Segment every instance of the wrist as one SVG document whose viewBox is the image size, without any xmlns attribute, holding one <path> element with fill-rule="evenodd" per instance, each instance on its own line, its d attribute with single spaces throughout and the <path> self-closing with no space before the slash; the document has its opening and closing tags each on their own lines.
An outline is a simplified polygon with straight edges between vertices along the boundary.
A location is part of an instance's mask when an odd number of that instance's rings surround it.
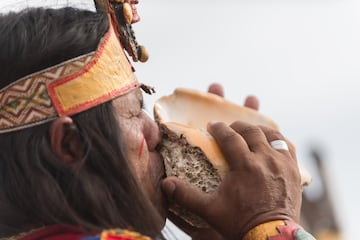
<svg viewBox="0 0 360 240">
<path fill-rule="evenodd" d="M 253 228 L 245 234 L 242 240 L 316 240 L 313 236 L 304 230 L 301 226 L 294 222 L 287 220 L 278 220 L 274 221 L 270 221 L 259 225 Z"/>
</svg>

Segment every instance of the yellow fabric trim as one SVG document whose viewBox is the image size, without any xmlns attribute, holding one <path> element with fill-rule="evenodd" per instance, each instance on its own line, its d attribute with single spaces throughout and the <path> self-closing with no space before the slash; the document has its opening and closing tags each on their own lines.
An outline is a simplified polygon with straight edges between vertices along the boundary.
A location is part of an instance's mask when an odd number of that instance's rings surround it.
<svg viewBox="0 0 360 240">
<path fill-rule="evenodd" d="M 50 121 L 59 116 L 71 116 L 89 109 L 127 93 L 140 85 L 137 80 L 132 67 L 117 37 L 117 34 L 110 22 L 109 29 L 98 45 L 98 49 L 94 52 L 88 53 L 48 68 L 26 76 L 12 83 L 0 90 L 0 134 L 19 130 L 42 124 Z"/>
<path fill-rule="evenodd" d="M 269 238 L 267 237 L 273 236 L 279 234 L 278 230 L 277 229 L 278 226 L 286 225 L 284 221 L 280 220 L 276 221 L 273 221 L 262 224 L 259 225 L 252 229 L 244 236 L 243 240 L 266 240 Z"/>
<path fill-rule="evenodd" d="M 107 240 L 112 239 L 117 237 L 130 238 L 134 240 L 151 240 L 151 238 L 143 235 L 137 232 L 121 229 L 112 229 L 104 231 L 101 234 L 101 240 Z"/>
<path fill-rule="evenodd" d="M 128 86 L 132 83 L 137 81 L 132 69 L 115 33 L 111 25 L 110 36 L 107 42 L 104 46 L 103 52 L 101 52 L 97 62 L 87 71 L 74 79 L 68 80 L 60 85 L 54 87 L 54 90 L 57 100 L 63 111 L 67 111 L 80 105 L 86 104 L 106 96 L 114 95 L 115 91 L 120 91 Z"/>
<path fill-rule="evenodd" d="M 314 234 L 317 240 L 341 240 L 342 238 L 342 237 L 339 232 L 328 230 L 324 230 L 319 232 L 318 232 Z"/>
</svg>

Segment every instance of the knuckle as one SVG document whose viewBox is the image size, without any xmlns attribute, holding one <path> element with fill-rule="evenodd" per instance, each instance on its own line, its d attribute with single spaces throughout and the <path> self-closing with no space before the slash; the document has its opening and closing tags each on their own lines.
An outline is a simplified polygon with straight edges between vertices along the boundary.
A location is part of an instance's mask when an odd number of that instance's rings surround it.
<svg viewBox="0 0 360 240">
<path fill-rule="evenodd" d="M 259 174 L 264 174 L 262 173 L 267 172 L 267 170 L 265 170 L 266 168 L 263 163 L 259 163 L 259 162 L 254 161 L 248 164 L 248 168 L 255 172 Z"/>
<path fill-rule="evenodd" d="M 228 143 L 232 143 L 237 136 L 237 133 L 228 131 L 229 132 L 224 132 L 221 137 L 220 140 L 221 142 L 225 144 Z"/>
<path fill-rule="evenodd" d="M 260 127 L 254 125 L 250 125 L 248 126 L 247 126 L 240 130 L 240 134 L 243 135 L 256 135 L 261 134 L 262 130 L 261 131 Z"/>
<path fill-rule="evenodd" d="M 280 139 L 284 139 L 284 137 L 281 132 L 276 129 L 269 128 L 264 126 L 259 126 L 259 127 L 264 133 L 267 137 L 269 141 Z"/>
<path fill-rule="evenodd" d="M 273 141 L 274 140 L 284 140 L 284 139 L 283 135 L 279 132 L 275 130 L 271 131 L 273 132 L 266 133 L 266 134 L 269 139 L 269 140 Z"/>
</svg>

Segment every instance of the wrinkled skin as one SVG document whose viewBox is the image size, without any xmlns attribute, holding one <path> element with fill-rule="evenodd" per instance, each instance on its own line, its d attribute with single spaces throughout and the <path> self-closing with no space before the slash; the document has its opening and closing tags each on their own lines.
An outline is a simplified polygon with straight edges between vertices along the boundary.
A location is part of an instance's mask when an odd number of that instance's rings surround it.
<svg viewBox="0 0 360 240">
<path fill-rule="evenodd" d="M 301 197 L 300 176 L 297 165 L 294 148 L 290 147 L 289 151 L 273 149 L 268 142 L 278 139 L 286 140 L 279 132 L 271 129 L 252 125 L 239 121 L 227 126 L 223 123 L 213 123 L 208 126 L 208 130 L 216 140 L 229 165 L 229 171 L 216 192 L 209 194 L 204 193 L 179 179 L 170 177 L 163 181 L 162 186 L 169 198 L 205 219 L 223 238 L 218 235 L 212 239 L 241 239 L 247 231 L 259 224 L 272 220 L 286 219 L 298 222 L 300 214 Z M 205 239 L 202 235 L 193 230 L 193 234 L 198 234 L 196 239 Z"/>
<path fill-rule="evenodd" d="M 257 225 L 270 220 L 287 219 L 298 222 L 300 213 L 301 197 L 300 176 L 296 161 L 295 150 L 289 142 L 290 151 L 274 150 L 268 143 L 273 140 L 285 139 L 279 132 L 263 127 L 254 126 L 241 122 L 235 122 L 230 127 L 222 123 L 210 124 L 208 130 L 217 141 L 229 165 L 229 171 L 216 192 L 210 194 L 206 194 L 178 179 L 173 177 L 166 178 L 161 182 L 163 175 L 163 168 L 159 155 L 155 149 L 160 140 L 160 133 L 157 126 L 141 109 L 142 97 L 138 90 L 130 93 L 123 97 L 113 101 L 119 121 L 120 126 L 123 131 L 122 136 L 128 143 L 124 149 L 132 163 L 137 180 L 164 220 L 158 226 L 164 226 L 166 210 L 166 201 L 161 191 L 160 186 L 167 197 L 197 214 L 207 221 L 214 229 L 196 229 L 192 228 L 174 216 L 169 215 L 171 220 L 191 236 L 193 240 L 210 239 L 214 240 L 229 239 L 241 239 L 246 232 Z M 136 0 L 125 0 L 131 5 L 133 12 L 133 23 L 140 21 L 136 6 L 140 1 Z M 250 96 L 245 101 L 245 106 L 258 110 L 259 103 L 256 97 Z M 218 84 L 212 84 L 207 91 L 224 97 L 222 86 Z"/>
<path fill-rule="evenodd" d="M 161 229 L 165 223 L 167 207 L 165 198 L 160 188 L 160 183 L 164 175 L 164 166 L 159 154 L 156 150 L 156 147 L 159 143 L 161 139 L 159 129 L 156 123 L 147 115 L 142 107 L 143 96 L 140 89 L 135 89 L 124 95 L 117 98 L 112 102 L 121 132 L 121 139 L 124 139 L 123 144 L 123 151 L 126 155 L 125 157 L 129 160 L 134 172 L 137 181 L 154 206 L 161 216 L 162 221 L 159 224 L 159 229 Z"/>
<path fill-rule="evenodd" d="M 269 142 L 276 139 L 285 139 L 279 132 L 263 127 L 259 127 L 241 122 L 235 122 L 230 127 L 222 123 L 217 123 L 209 125 L 208 131 L 213 135 L 229 164 L 230 170 L 216 192 L 211 194 L 206 194 L 196 189 L 177 178 L 171 177 L 162 180 L 164 176 L 163 165 L 159 155 L 156 151 L 156 147 L 160 141 L 160 133 L 158 127 L 142 109 L 142 92 L 137 89 L 112 101 L 121 130 L 121 137 L 126 140 L 124 147 L 127 159 L 130 159 L 137 180 L 142 188 L 162 217 L 162 221 L 159 221 L 159 229 L 164 225 L 167 207 L 165 196 L 194 212 L 205 219 L 214 229 L 195 229 L 185 225 L 173 216 L 169 216 L 171 220 L 186 232 L 190 234 L 194 240 L 207 239 L 240 239 L 246 231 L 259 224 L 271 220 L 282 219 L 299 220 L 301 198 L 300 179 L 295 156 L 295 150 L 290 146 L 290 151 L 281 151 L 272 149 Z"/>
<path fill-rule="evenodd" d="M 193 240 L 206 240 L 210 239 L 215 240 L 220 240 L 224 239 L 217 231 L 211 228 L 207 228 L 201 229 L 194 227 L 190 225 L 181 218 L 171 212 L 168 213 L 168 218 L 176 225 L 190 236 L 191 236 Z M 257 110 L 259 109 L 259 101 L 256 96 L 251 95 L 245 98 L 244 106 Z M 219 96 L 224 97 L 224 91 L 222 85 L 221 85 L 217 83 L 212 83 L 208 88 L 208 92 Z"/>
<path fill-rule="evenodd" d="M 142 109 L 143 96 L 140 89 L 136 89 L 112 101 L 119 124 L 122 139 L 126 139 L 123 149 L 133 168 L 136 179 L 161 216 L 162 221 L 159 222 L 159 229 L 164 225 L 167 214 L 167 206 L 164 191 L 173 200 L 195 212 L 207 220 L 213 229 L 192 229 L 174 216 L 169 215 L 171 220 L 195 239 L 222 239 L 233 235 L 237 236 L 257 224 L 270 219 L 291 219 L 298 220 L 298 211 L 300 204 L 299 198 L 300 190 L 299 178 L 294 149 L 284 152 L 273 150 L 268 142 L 275 139 L 285 139 L 281 134 L 272 130 L 249 125 L 239 122 L 234 123 L 231 127 L 218 123 L 209 128 L 209 132 L 214 136 L 228 161 L 231 171 L 220 186 L 219 191 L 214 194 L 206 194 L 199 192 L 178 179 L 170 178 L 163 180 L 164 174 L 164 167 L 156 147 L 161 140 L 158 126 Z M 208 91 L 223 96 L 221 85 L 213 84 Z M 253 105 L 259 106 L 256 98 L 251 97 Z M 288 165 L 285 172 L 283 167 L 284 163 Z M 235 192 L 242 193 L 238 195 L 228 194 Z M 227 220 L 219 222 L 218 218 Z M 294 212 L 289 212 L 289 209 L 294 209 Z M 253 187 L 249 188 L 249 181 Z M 281 202 L 285 199 L 290 202 Z M 239 220 L 239 215 L 244 216 Z M 238 229 L 235 234 L 233 229 Z M 252 167 L 252 163 L 258 164 Z M 253 200 L 261 199 L 257 202 Z"/>
</svg>

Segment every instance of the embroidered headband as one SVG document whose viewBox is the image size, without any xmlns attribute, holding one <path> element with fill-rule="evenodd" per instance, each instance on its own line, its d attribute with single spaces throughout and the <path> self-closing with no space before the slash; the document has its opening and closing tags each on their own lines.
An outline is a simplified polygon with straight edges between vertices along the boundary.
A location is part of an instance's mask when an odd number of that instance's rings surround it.
<svg viewBox="0 0 360 240">
<path fill-rule="evenodd" d="M 59 64 L 24 77 L 0 90 L 0 133 L 10 132 L 30 127 L 48 122 L 60 116 L 70 116 L 81 112 L 122 95 L 137 87 L 141 86 L 134 73 L 131 65 L 120 43 L 111 20 L 108 31 L 101 40 L 96 51 L 69 60 Z"/>
</svg>

